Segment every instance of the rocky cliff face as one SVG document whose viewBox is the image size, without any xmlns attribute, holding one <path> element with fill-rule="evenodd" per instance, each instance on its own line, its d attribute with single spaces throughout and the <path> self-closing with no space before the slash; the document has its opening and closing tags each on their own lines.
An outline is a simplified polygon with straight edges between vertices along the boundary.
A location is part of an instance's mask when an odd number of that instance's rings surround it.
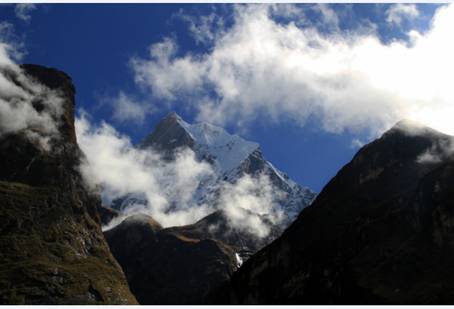
<svg viewBox="0 0 454 309">
<path fill-rule="evenodd" d="M 202 240 L 188 237 L 174 231 L 164 229 L 149 216 L 138 214 L 129 217 L 116 227 L 104 233 L 114 255 L 125 271 L 131 289 L 141 304 L 203 304 L 207 295 L 214 289 L 228 280 L 236 268 L 237 264 L 233 250 L 229 247 L 220 242 L 209 239 Z"/>
<path fill-rule="evenodd" d="M 124 274 L 111 254 L 101 231 L 99 216 L 97 210 L 101 203 L 98 195 L 88 192 L 78 171 L 79 161 L 84 158 L 78 147 L 74 127 L 74 98 L 75 90 L 70 78 L 64 73 L 56 70 L 34 65 L 25 65 L 21 68 L 27 77 L 55 92 L 63 99 L 62 111 L 52 120 L 57 124 L 58 134 L 48 137 L 49 149 L 45 149 L 29 137 L 40 133 L 40 128 L 27 128 L 21 131 L 9 132 L 0 136 L 0 161 L 2 165 L 0 175 L 0 304 L 135 304 L 136 300 L 129 290 Z M 32 97 L 32 108 L 39 114 L 46 113 L 50 105 L 40 99 Z M 18 87 L 22 87 L 21 81 L 12 71 L 9 76 Z M 20 101 L 16 104 L 28 104 Z"/>
<path fill-rule="evenodd" d="M 214 298 L 217 302 L 248 304 L 444 304 L 454 302 L 454 281 L 448 274 L 454 266 L 454 223 L 454 206 L 453 193 L 454 167 L 452 156 L 445 152 L 442 159 L 432 160 L 421 160 L 421 155 L 428 152 L 443 152 L 442 147 L 452 142 L 452 138 L 433 130 L 402 121 L 379 139 L 363 147 L 355 156 L 326 186 L 311 206 L 303 210 L 296 221 L 285 231 L 281 237 L 249 259 L 232 278 L 230 285 L 219 291 Z"/>
</svg>

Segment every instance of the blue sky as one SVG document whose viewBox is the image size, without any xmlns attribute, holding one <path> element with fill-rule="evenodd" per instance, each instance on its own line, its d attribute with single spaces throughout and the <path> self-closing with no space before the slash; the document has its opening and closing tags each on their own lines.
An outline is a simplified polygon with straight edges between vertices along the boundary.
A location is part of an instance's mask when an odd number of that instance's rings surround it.
<svg viewBox="0 0 454 309">
<path fill-rule="evenodd" d="M 243 6 L 191 4 L 143 4 L 139 5 L 119 4 L 113 5 L 55 4 L 38 6 L 29 12 L 30 19 L 18 18 L 13 5 L 0 5 L 0 21 L 14 25 L 12 40 L 23 44 L 22 50 L 26 52 L 20 62 L 40 64 L 61 69 L 72 77 L 77 89 L 77 106 L 87 111 L 95 122 L 108 121 L 119 131 L 130 136 L 133 142 L 138 142 L 147 135 L 162 116 L 174 110 L 190 122 L 201 119 L 221 124 L 231 132 L 237 132 L 246 138 L 260 143 L 266 158 L 298 182 L 318 192 L 338 170 L 352 158 L 358 147 L 351 143 L 355 140 L 366 142 L 405 113 L 393 111 L 380 117 L 357 121 L 345 116 L 340 108 L 334 114 L 327 113 L 324 101 L 317 106 L 319 98 L 311 91 L 314 103 L 305 98 L 300 108 L 295 106 L 298 96 L 303 96 L 294 87 L 312 85 L 306 80 L 296 83 L 282 70 L 288 66 L 277 66 L 277 72 L 287 81 L 281 84 L 279 79 L 269 85 L 261 76 L 248 86 L 269 91 L 270 86 L 276 86 L 276 91 L 264 94 L 262 102 L 236 94 L 232 95 L 218 89 L 231 80 L 222 79 L 222 73 L 208 80 L 203 76 L 195 84 L 182 79 L 181 84 L 157 86 L 158 78 L 175 71 L 181 79 L 187 71 L 178 71 L 177 61 L 186 59 L 190 68 L 203 66 L 207 68 L 201 75 L 211 73 L 220 53 L 233 50 L 234 38 L 241 40 L 242 27 L 250 27 L 252 21 L 262 22 L 276 37 L 283 32 L 284 50 L 297 61 L 307 61 L 296 54 L 305 46 L 292 47 L 293 41 L 285 42 L 293 35 L 300 37 L 299 30 L 311 28 L 324 38 L 313 44 L 337 43 L 350 38 L 369 36 L 378 39 L 384 50 L 395 41 L 404 46 L 411 44 L 409 30 L 417 30 L 423 37 L 430 28 L 433 15 L 439 6 L 434 4 L 392 10 L 392 6 L 383 4 L 337 5 L 323 7 L 304 5 L 266 9 L 266 13 Z M 147 114 L 145 119 L 120 119 L 114 116 L 115 108 L 120 92 L 136 104 L 142 105 Z M 150 56 L 150 46 L 164 46 L 169 53 L 161 64 L 157 56 Z M 232 54 L 223 59 L 235 64 L 221 69 L 238 68 Z M 364 118 L 364 108 L 352 109 L 351 113 Z M 138 60 L 138 66 L 151 69 L 144 72 L 130 64 L 132 59 Z M 248 74 L 255 76 L 254 66 L 250 71 L 237 73 L 242 78 Z M 270 62 L 266 58 L 257 60 L 257 68 Z M 273 77 L 273 66 L 264 66 L 269 77 Z M 137 77 L 146 74 L 146 82 L 137 83 Z M 324 48 L 324 55 L 332 60 L 333 54 Z M 301 113 L 297 110 L 311 107 L 311 113 Z M 209 101 L 203 110 L 196 104 Z M 178 46 L 174 53 L 168 51 L 169 46 Z M 212 116 L 213 107 L 223 112 Z M 323 110 L 322 121 L 317 114 L 318 109 Z M 234 80 L 239 89 L 243 80 Z M 266 103 L 268 97 L 275 93 L 276 97 Z M 383 100 L 377 95 L 372 100 Z M 373 71 L 369 76 L 379 76 Z M 247 106 L 240 102 L 251 102 Z M 373 107 L 369 113 L 376 113 Z"/>
</svg>

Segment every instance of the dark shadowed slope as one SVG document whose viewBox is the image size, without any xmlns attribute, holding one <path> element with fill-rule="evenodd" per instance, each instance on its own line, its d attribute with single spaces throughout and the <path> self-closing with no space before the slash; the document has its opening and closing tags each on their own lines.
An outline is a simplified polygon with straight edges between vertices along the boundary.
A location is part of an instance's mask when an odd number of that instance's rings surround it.
<svg viewBox="0 0 454 309">
<path fill-rule="evenodd" d="M 259 237 L 250 233 L 247 226 L 241 228 L 232 226 L 226 214 L 222 210 L 218 210 L 194 223 L 189 225 L 166 228 L 166 231 L 177 233 L 190 238 L 201 239 L 213 239 L 226 244 L 238 253 L 238 258 L 241 258 L 240 264 L 241 263 L 267 244 L 278 237 L 284 231 L 278 226 L 274 225 L 264 217 L 259 217 L 262 223 L 269 228 L 270 232 L 266 237 Z"/>
<path fill-rule="evenodd" d="M 101 231 L 97 209 L 100 205 L 100 199 L 98 195 L 87 192 L 77 168 L 81 157 L 81 152 L 77 145 L 74 127 L 74 88 L 70 78 L 65 74 L 56 70 L 33 65 L 27 65 L 22 68 L 31 76 L 50 88 L 59 90 L 64 99 L 64 112 L 58 122 L 59 137 L 55 137 L 51 140 L 52 150 L 45 151 L 20 132 L 0 136 L 0 234 L 0 304 L 135 304 L 136 300 L 129 290 L 124 274 L 111 254 Z M 33 108 L 44 113 L 47 105 L 37 99 L 33 101 Z"/>
<path fill-rule="evenodd" d="M 454 277 L 450 275 L 454 269 L 454 165 L 448 152 L 441 161 L 420 162 L 420 155 L 429 149 L 433 152 L 450 143 L 452 138 L 430 129 L 406 122 L 401 122 L 377 140 L 363 147 L 347 165 L 330 181 L 311 206 L 303 210 L 296 221 L 285 231 L 281 237 L 248 260 L 234 275 L 230 285 L 216 294 L 213 301 L 232 303 L 281 304 L 287 303 L 310 304 L 449 304 L 454 302 Z"/>
<path fill-rule="evenodd" d="M 119 225 L 111 230 L 104 232 L 113 254 L 123 268 L 129 282 L 131 289 L 141 304 L 200 304 L 204 302 L 206 297 L 212 290 L 228 280 L 236 268 L 236 260 L 232 249 L 220 242 L 212 240 L 200 240 L 186 237 L 177 233 L 163 230 L 161 226 L 149 216 L 139 214 L 130 216 Z"/>
</svg>

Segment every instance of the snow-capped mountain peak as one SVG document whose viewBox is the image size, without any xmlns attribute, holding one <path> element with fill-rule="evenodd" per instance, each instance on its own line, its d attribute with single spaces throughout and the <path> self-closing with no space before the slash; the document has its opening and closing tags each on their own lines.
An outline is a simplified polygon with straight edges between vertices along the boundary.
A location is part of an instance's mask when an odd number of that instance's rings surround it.
<svg viewBox="0 0 454 309">
<path fill-rule="evenodd" d="M 212 205 L 216 204 L 216 199 L 226 182 L 233 184 L 246 175 L 255 176 L 265 175 L 270 181 L 276 190 L 276 199 L 286 218 L 284 225 L 285 226 L 295 219 L 302 209 L 310 204 L 316 195 L 313 191 L 296 183 L 285 173 L 273 166 L 263 155 L 258 143 L 248 141 L 237 135 L 229 133 L 222 128 L 205 122 L 191 124 L 185 121 L 177 113 L 170 113 L 159 122 L 154 131 L 138 146 L 143 149 L 150 147 L 160 152 L 169 160 L 173 160 L 177 149 L 187 147 L 193 150 L 198 160 L 207 162 L 211 164 L 215 172 L 212 176 L 200 183 L 194 195 L 194 200 L 199 205 L 205 204 Z M 115 202 L 115 208 L 122 209 L 141 201 L 146 204 L 144 197 L 136 194 L 130 194 Z"/>
<path fill-rule="evenodd" d="M 185 121 L 177 114 L 173 112 L 166 116 L 157 126 L 155 131 L 146 139 L 142 145 L 146 147 L 151 146 L 159 148 L 170 149 L 185 146 L 192 148 L 200 158 L 206 159 L 212 163 L 220 174 L 226 173 L 238 166 L 256 150 L 259 148 L 259 144 L 254 142 L 248 141 L 235 134 L 231 134 L 222 128 L 205 122 L 190 124 Z"/>
</svg>

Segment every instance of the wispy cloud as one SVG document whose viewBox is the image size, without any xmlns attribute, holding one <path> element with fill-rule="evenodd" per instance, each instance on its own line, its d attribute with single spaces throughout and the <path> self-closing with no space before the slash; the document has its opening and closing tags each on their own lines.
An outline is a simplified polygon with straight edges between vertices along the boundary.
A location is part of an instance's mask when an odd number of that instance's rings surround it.
<svg viewBox="0 0 454 309">
<path fill-rule="evenodd" d="M 31 3 L 20 3 L 15 5 L 15 13 L 16 17 L 26 22 L 30 22 L 31 19 L 31 15 L 32 11 L 36 10 L 37 8 L 35 4 Z"/>
<path fill-rule="evenodd" d="M 113 109 L 112 119 L 117 122 L 133 121 L 139 124 L 143 123 L 147 116 L 153 113 L 153 108 L 150 104 L 146 104 L 141 102 L 137 100 L 132 96 L 120 91 L 118 95 L 115 97 L 108 99 Z"/>
<path fill-rule="evenodd" d="M 255 177 L 245 175 L 233 184 L 225 183 L 222 188 L 219 200 L 218 208 L 223 210 L 230 224 L 230 226 L 238 230 L 248 232 L 260 238 L 268 237 L 272 225 L 280 224 L 284 219 L 284 214 L 278 203 L 279 198 L 283 193 L 271 183 L 269 177 L 262 175 Z"/>
<path fill-rule="evenodd" d="M 355 138 L 355 139 L 352 140 L 351 144 L 351 148 L 359 148 L 363 147 L 365 143 L 364 142 L 360 140 Z"/>
<path fill-rule="evenodd" d="M 197 44 L 211 44 L 223 33 L 224 29 L 224 24 L 225 22 L 223 17 L 213 12 L 207 15 L 195 16 L 190 14 L 186 14 L 181 10 L 176 16 L 187 23 L 189 32 Z"/>
<path fill-rule="evenodd" d="M 420 16 L 420 12 L 415 4 L 405 4 L 399 3 L 397 4 L 392 4 L 389 8 L 386 13 L 387 15 L 386 21 L 391 24 L 396 26 L 400 26 L 404 20 L 412 20 Z"/>
<path fill-rule="evenodd" d="M 0 44 L 3 56 L 1 58 L 6 59 L 11 62 L 20 61 L 25 53 L 24 47 L 24 43 L 20 40 L 18 38 L 15 31 L 14 25 L 10 23 L 5 21 L 0 21 Z"/>
</svg>

